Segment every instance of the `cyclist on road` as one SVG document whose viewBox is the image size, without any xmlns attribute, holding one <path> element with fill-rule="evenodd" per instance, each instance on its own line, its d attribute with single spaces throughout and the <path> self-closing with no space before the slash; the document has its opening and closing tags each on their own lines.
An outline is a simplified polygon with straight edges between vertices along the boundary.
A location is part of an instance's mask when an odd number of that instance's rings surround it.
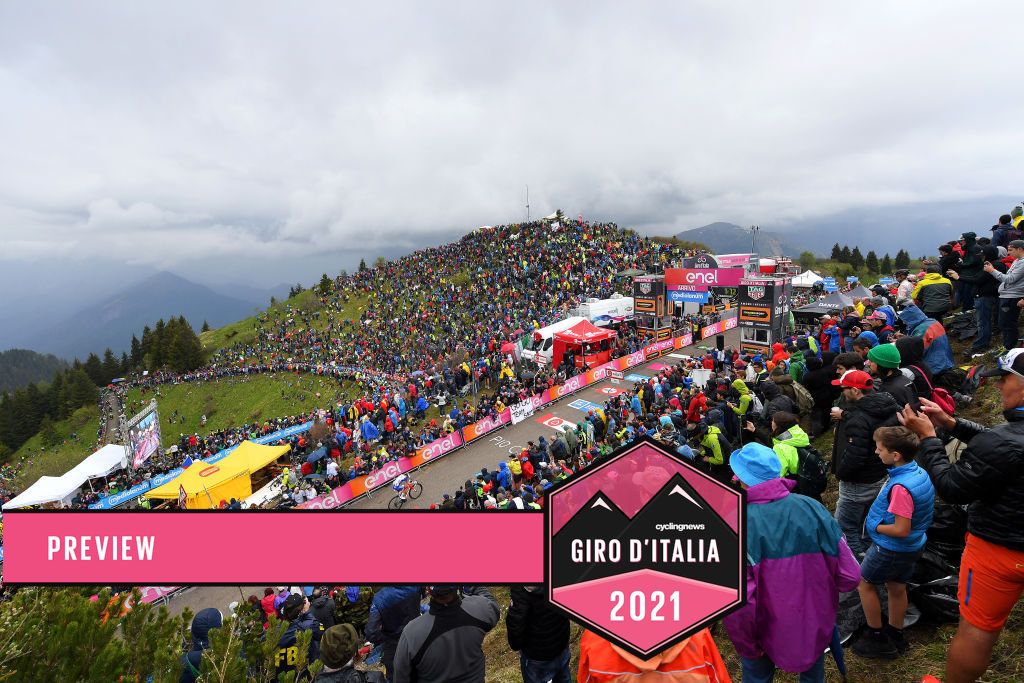
<svg viewBox="0 0 1024 683">
<path fill-rule="evenodd" d="M 394 481 L 392 487 L 403 501 L 407 500 L 407 495 L 410 487 L 406 485 L 409 480 L 408 474 L 402 473 Z"/>
</svg>

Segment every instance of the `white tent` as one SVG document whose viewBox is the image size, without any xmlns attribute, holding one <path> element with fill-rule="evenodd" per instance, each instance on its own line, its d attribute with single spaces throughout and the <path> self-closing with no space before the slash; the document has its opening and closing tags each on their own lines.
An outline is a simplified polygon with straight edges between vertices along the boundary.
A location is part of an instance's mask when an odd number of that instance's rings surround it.
<svg viewBox="0 0 1024 683">
<path fill-rule="evenodd" d="M 3 505 L 3 509 L 14 509 L 47 503 L 60 502 L 62 506 L 70 505 L 74 495 L 88 480 L 105 476 L 116 470 L 126 467 L 127 463 L 126 448 L 121 445 L 108 444 L 88 457 L 71 470 L 60 477 L 43 476 L 25 491 Z"/>
<path fill-rule="evenodd" d="M 817 282 L 823 281 L 822 277 L 811 270 L 807 270 L 792 279 L 792 287 L 811 288 Z"/>
</svg>

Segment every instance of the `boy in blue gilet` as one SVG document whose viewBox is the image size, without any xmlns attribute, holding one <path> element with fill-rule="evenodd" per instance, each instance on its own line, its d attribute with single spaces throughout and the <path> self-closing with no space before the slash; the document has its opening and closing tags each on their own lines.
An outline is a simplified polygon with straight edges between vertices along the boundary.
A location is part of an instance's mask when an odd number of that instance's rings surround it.
<svg viewBox="0 0 1024 683">
<path fill-rule="evenodd" d="M 862 657 L 894 659 L 907 648 L 902 629 L 908 601 L 906 584 L 912 577 L 916 562 L 926 542 L 926 531 L 932 523 L 935 491 L 928 474 L 915 461 L 919 446 L 918 437 L 904 426 L 878 428 L 873 435 L 878 456 L 889 469 L 888 477 L 868 513 L 865 523 L 866 530 L 872 542 L 861 565 L 862 580 L 858 588 L 867 623 L 867 631 L 853 646 L 853 651 Z M 885 583 L 888 595 L 888 624 L 883 627 L 881 605 L 875 585 Z"/>
</svg>

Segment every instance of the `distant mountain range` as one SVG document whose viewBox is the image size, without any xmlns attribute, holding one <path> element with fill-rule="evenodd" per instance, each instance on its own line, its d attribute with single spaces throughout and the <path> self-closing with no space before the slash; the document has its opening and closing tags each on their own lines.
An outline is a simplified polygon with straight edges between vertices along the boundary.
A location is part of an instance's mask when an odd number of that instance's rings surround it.
<svg viewBox="0 0 1024 683">
<path fill-rule="evenodd" d="M 680 239 L 704 244 L 715 254 L 746 253 L 751 252 L 752 236 L 750 229 L 726 222 L 716 222 L 708 225 L 678 233 L 676 237 Z M 795 257 L 807 247 L 802 249 L 791 239 L 792 235 L 763 230 L 757 232 L 757 252 L 764 256 L 772 255 L 777 256 L 786 255 Z"/>
<path fill-rule="evenodd" d="M 856 246 L 865 254 L 873 249 L 880 258 L 887 252 L 894 257 L 898 250 L 906 249 L 912 257 L 936 254 L 939 244 L 958 238 L 963 232 L 974 232 L 979 236 L 989 236 L 991 226 L 997 222 L 999 215 L 1007 213 L 1021 200 L 1010 196 L 990 196 L 970 199 L 848 209 L 825 216 L 773 223 L 762 222 L 758 235 L 758 252 L 763 256 L 786 255 L 795 259 L 804 250 L 827 258 L 833 244 Z M 750 251 L 751 237 L 749 228 L 726 222 L 718 222 L 681 232 L 676 235 L 680 239 L 702 242 L 717 253 L 744 253 Z"/>
<path fill-rule="evenodd" d="M 158 319 L 184 315 L 198 333 L 205 320 L 214 328 L 253 315 L 258 307 L 264 308 L 269 305 L 270 296 L 287 297 L 288 285 L 282 285 L 272 290 L 260 290 L 252 288 L 236 288 L 245 299 L 216 291 L 210 287 L 195 283 L 168 272 L 158 272 L 92 305 L 85 307 L 34 335 L 25 345 L 37 351 L 51 353 L 63 358 L 84 358 L 91 352 L 101 355 L 108 346 L 118 355 L 130 349 L 131 335 L 140 336 L 145 325 L 152 327 Z"/>
<path fill-rule="evenodd" d="M 23 349 L 11 349 L 0 353 L 0 392 L 8 391 L 37 382 L 50 382 L 57 371 L 67 368 L 68 364 L 63 360 L 52 355 L 46 355 Z"/>
</svg>

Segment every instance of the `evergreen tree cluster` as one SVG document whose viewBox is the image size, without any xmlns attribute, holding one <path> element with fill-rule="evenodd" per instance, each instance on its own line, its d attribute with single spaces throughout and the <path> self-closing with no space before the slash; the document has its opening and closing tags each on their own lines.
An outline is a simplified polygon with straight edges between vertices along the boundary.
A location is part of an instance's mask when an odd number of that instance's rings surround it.
<svg viewBox="0 0 1024 683">
<path fill-rule="evenodd" d="M 0 463 L 39 431 L 46 445 L 56 445 L 57 436 L 52 423 L 68 418 L 77 409 L 87 405 L 95 405 L 99 399 L 99 388 L 132 371 L 170 369 L 176 372 L 186 372 L 201 367 L 204 362 L 202 343 L 186 319 L 182 316 L 166 321 L 160 319 L 152 330 L 146 325 L 141 341 L 133 334 L 130 353 L 123 353 L 119 359 L 109 347 L 101 357 L 91 352 L 84 363 L 76 359 L 71 367 L 56 371 L 50 384 L 34 383 L 10 392 L 4 392 L 0 398 Z"/>
<path fill-rule="evenodd" d="M 123 370 L 147 369 L 151 371 L 168 368 L 175 372 L 187 372 L 201 367 L 204 361 L 202 342 L 189 323 L 182 315 L 166 322 L 161 318 L 152 331 L 147 325 L 144 329 L 141 342 L 133 335 L 128 365 Z M 109 382 L 105 374 L 99 379 L 106 379 L 102 384 Z"/>
<path fill-rule="evenodd" d="M 12 390 L 34 382 L 43 381 L 51 377 L 57 371 L 70 367 L 67 362 L 51 354 L 41 354 L 33 351 L 22 349 L 10 349 L 0 352 L 0 391 Z"/>
<path fill-rule="evenodd" d="M 48 446 L 56 445 L 57 437 L 53 427 L 54 422 L 68 418 L 75 410 L 84 406 L 96 404 L 99 398 L 99 390 L 96 384 L 85 371 L 84 366 L 76 361 L 75 367 L 56 372 L 50 384 L 34 383 L 16 390 L 12 393 L 4 392 L 0 398 L 0 462 L 7 458 L 38 431 Z"/>
<path fill-rule="evenodd" d="M 887 252 L 880 260 L 875 251 L 869 251 L 865 257 L 856 245 L 851 251 L 850 246 L 836 243 L 832 247 L 830 259 L 834 261 L 851 265 L 855 272 L 863 269 L 872 274 L 888 275 L 895 269 L 908 267 L 910 262 L 909 254 L 904 250 L 899 251 L 894 261 Z"/>
</svg>

